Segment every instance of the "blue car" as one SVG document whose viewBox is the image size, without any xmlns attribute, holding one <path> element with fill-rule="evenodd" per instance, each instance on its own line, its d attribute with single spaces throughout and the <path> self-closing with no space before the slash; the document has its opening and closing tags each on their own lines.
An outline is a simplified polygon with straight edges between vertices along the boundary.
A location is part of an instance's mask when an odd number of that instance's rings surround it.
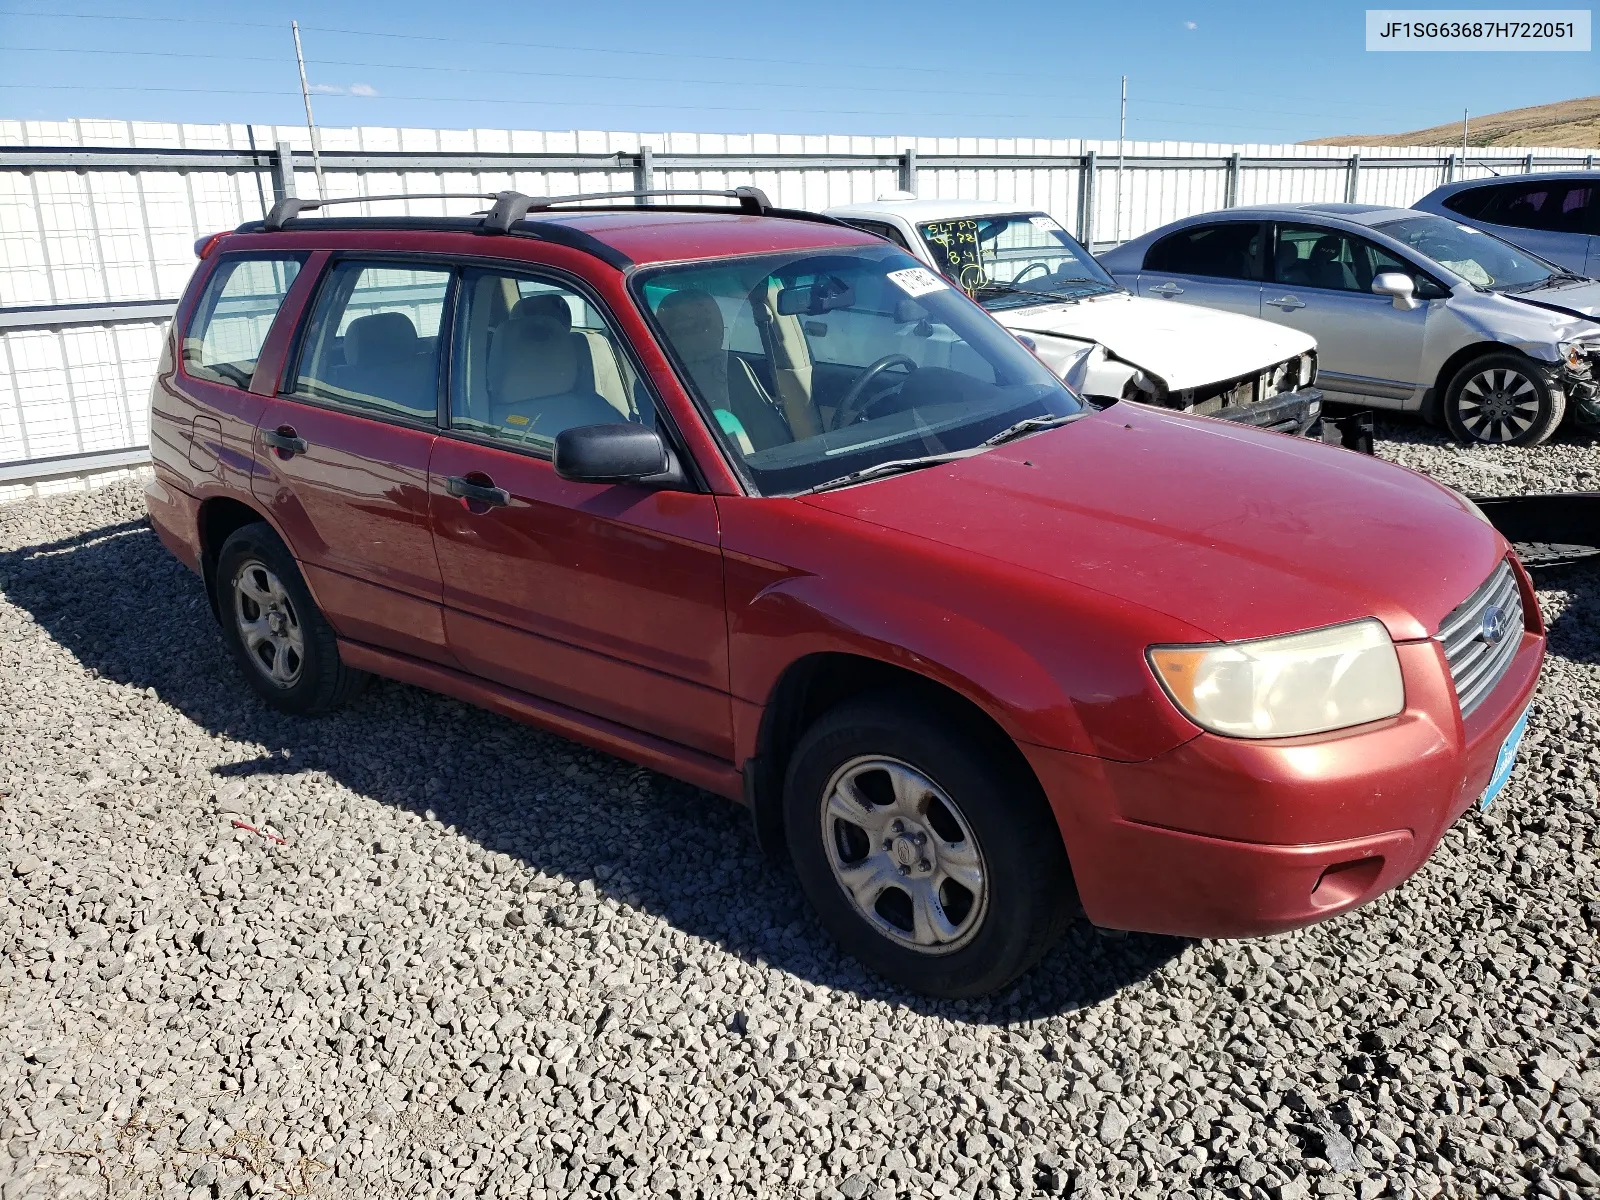
<svg viewBox="0 0 1600 1200">
<path fill-rule="evenodd" d="M 1574 171 L 1479 179 L 1442 185 L 1412 206 L 1480 228 L 1580 275 L 1600 278 L 1600 171 Z"/>
</svg>

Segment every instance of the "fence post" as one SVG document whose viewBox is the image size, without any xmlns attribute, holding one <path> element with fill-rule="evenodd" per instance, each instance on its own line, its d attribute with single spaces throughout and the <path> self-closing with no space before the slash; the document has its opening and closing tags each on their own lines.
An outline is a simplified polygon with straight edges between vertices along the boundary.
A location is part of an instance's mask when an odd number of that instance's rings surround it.
<svg viewBox="0 0 1600 1200">
<path fill-rule="evenodd" d="M 901 156 L 900 173 L 900 190 L 915 195 L 917 190 L 917 151 L 913 148 L 907 147 Z"/>
<path fill-rule="evenodd" d="M 1224 207 L 1229 208 L 1237 206 L 1239 193 L 1240 171 L 1240 155 L 1236 152 L 1227 159 Z"/>
<path fill-rule="evenodd" d="M 1589 154 L 1586 158 L 1586 163 L 1585 170 L 1594 170 L 1594 154 Z"/>
<path fill-rule="evenodd" d="M 638 152 L 635 168 L 635 190 L 643 192 L 653 189 L 653 148 L 642 145 Z M 640 196 L 635 198 L 635 205 L 640 206 L 648 205 L 648 197 Z"/>
<path fill-rule="evenodd" d="M 286 141 L 278 141 L 275 146 L 271 160 L 271 180 L 274 202 L 297 196 L 294 171 L 294 160 L 292 148 Z"/>
<path fill-rule="evenodd" d="M 1457 173 L 1457 158 L 1456 154 L 1452 153 L 1445 159 L 1444 170 L 1444 176 L 1442 182 L 1447 184 L 1455 181 Z"/>
<path fill-rule="evenodd" d="M 1534 156 L 1531 152 L 1525 157 L 1524 168 L 1524 173 L 1533 173 L 1534 169 Z"/>
<path fill-rule="evenodd" d="M 1358 152 L 1351 155 L 1348 163 L 1345 193 L 1345 201 L 1352 204 L 1357 202 L 1360 168 L 1360 155 Z"/>
<path fill-rule="evenodd" d="M 1092 252 L 1093 247 L 1095 219 L 1095 194 L 1097 163 L 1096 151 L 1086 151 L 1082 161 L 1080 184 L 1078 223 L 1078 237 L 1080 242 Z"/>
</svg>

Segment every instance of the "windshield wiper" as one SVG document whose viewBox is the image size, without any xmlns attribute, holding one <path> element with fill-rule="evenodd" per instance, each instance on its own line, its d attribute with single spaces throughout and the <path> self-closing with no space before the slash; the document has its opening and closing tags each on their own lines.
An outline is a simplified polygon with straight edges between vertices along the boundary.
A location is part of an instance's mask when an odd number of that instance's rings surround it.
<svg viewBox="0 0 1600 1200">
<path fill-rule="evenodd" d="M 996 446 L 1032 432 L 1057 427 L 1077 420 L 1090 414 L 1086 411 L 1077 413 L 1029 417 L 1014 424 L 985 440 L 982 445 L 986 447 Z"/>
<path fill-rule="evenodd" d="M 1589 277 L 1568 271 L 1560 271 L 1555 273 L 1544 282 L 1545 287 L 1556 282 L 1577 284 L 1595 282 Z"/>
<path fill-rule="evenodd" d="M 987 448 L 987 444 L 964 450 L 882 462 L 803 489 L 792 494 L 796 496 L 804 496 L 855 484 L 884 476 L 901 473 L 959 460 L 976 454 Z"/>
<path fill-rule="evenodd" d="M 1095 280 L 1085 279 L 1081 281 L 1091 287 L 1069 291 L 1045 292 L 1017 287 L 1004 283 L 989 283 L 975 289 L 975 293 L 992 292 L 1017 295 L 1034 296 L 1054 301 L 1076 301 L 1090 295 L 1123 290 L 1120 286 L 1107 285 Z"/>
</svg>

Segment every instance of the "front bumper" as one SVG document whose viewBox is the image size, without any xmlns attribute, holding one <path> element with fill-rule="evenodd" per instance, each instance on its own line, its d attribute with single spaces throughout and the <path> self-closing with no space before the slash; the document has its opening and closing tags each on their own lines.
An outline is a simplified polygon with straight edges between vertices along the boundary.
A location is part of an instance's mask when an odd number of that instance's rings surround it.
<svg viewBox="0 0 1600 1200">
<path fill-rule="evenodd" d="M 1030 746 L 1023 747 L 1050 799 L 1067 847 L 1081 901 L 1090 920 L 1104 927 L 1208 938 L 1258 936 L 1297 928 L 1361 905 L 1409 877 L 1424 863 L 1450 824 L 1484 792 L 1501 745 L 1530 700 L 1544 652 L 1544 635 L 1526 630 L 1514 661 L 1492 695 L 1463 721 L 1459 716 L 1442 651 L 1434 641 L 1398 645 L 1409 707 L 1402 715 L 1336 736 L 1261 742 L 1202 735 L 1147 763 L 1121 763 Z"/>
<path fill-rule="evenodd" d="M 1297 436 L 1307 435 L 1320 420 L 1324 393 L 1313 387 L 1305 387 L 1246 405 L 1227 406 L 1205 415 Z"/>
</svg>

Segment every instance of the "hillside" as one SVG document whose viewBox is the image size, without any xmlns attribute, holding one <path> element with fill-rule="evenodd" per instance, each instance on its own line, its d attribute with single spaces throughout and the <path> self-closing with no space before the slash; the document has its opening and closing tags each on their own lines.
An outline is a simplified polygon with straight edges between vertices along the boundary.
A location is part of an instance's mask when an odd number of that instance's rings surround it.
<svg viewBox="0 0 1600 1200">
<path fill-rule="evenodd" d="M 1482 115 L 1472 114 L 1469 123 L 1469 145 L 1478 147 L 1499 146 L 1556 146 L 1570 148 L 1600 148 L 1600 95 Z M 1310 140 L 1300 144 L 1313 145 L 1410 147 L 1415 146 L 1437 147 L 1460 146 L 1462 124 L 1458 121 L 1429 128 L 1396 134 L 1354 134 Z"/>
</svg>

